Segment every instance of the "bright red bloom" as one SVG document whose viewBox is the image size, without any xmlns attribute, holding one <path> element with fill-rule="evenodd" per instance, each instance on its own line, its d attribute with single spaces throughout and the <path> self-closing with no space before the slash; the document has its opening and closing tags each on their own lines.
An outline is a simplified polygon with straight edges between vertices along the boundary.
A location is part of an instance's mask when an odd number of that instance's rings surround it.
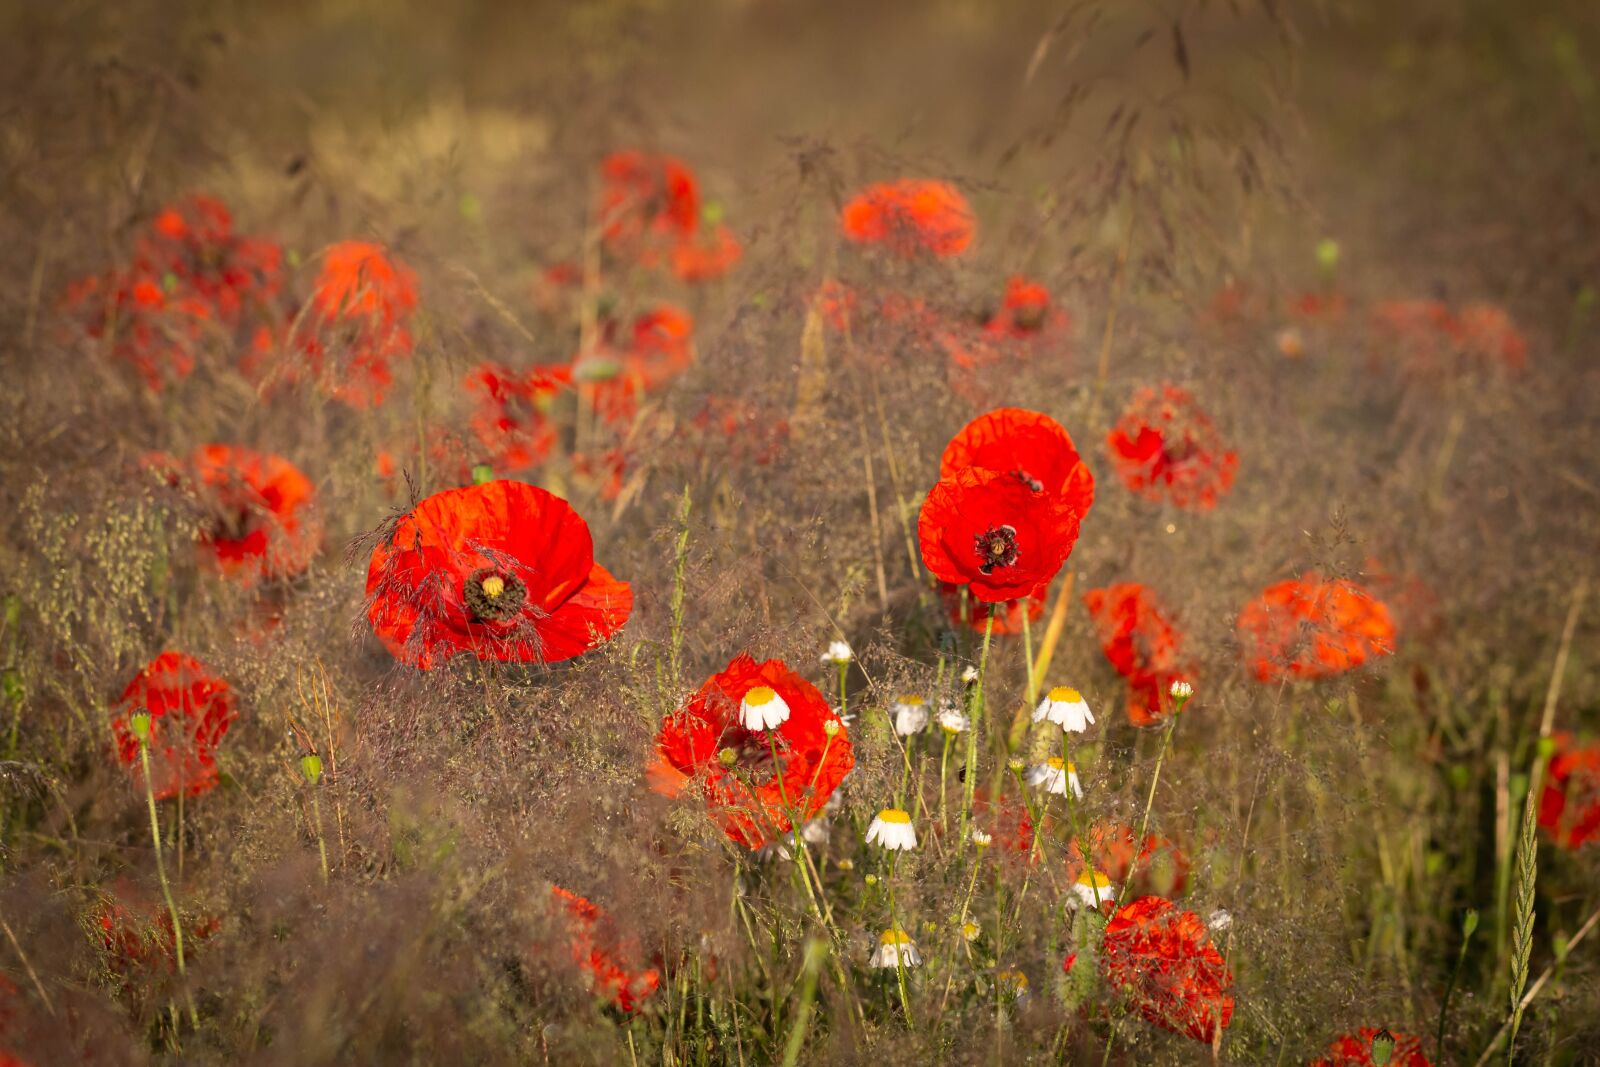
<svg viewBox="0 0 1600 1067">
<path fill-rule="evenodd" d="M 713 818 L 732 841 L 755 850 L 793 829 L 790 813 L 801 823 L 817 815 L 854 764 L 853 746 L 841 720 L 816 687 L 778 660 L 759 662 L 744 652 L 711 678 L 662 724 L 657 740 L 657 757 L 648 771 L 652 790 L 673 797 L 692 787 L 705 798 Z M 789 718 L 772 730 L 752 731 L 741 720 L 740 705 L 748 693 L 764 686 L 789 706 Z M 831 723 L 837 730 L 830 739 L 826 727 Z"/>
<path fill-rule="evenodd" d="M 466 374 L 465 386 L 478 400 L 471 422 L 473 433 L 487 453 L 486 459 L 499 473 L 511 473 L 536 467 L 546 459 L 556 442 L 556 429 L 548 415 L 557 395 L 571 384 L 571 368 L 565 365 L 532 367 L 521 373 L 501 364 L 482 363 Z"/>
<path fill-rule="evenodd" d="M 1461 309 L 1456 319 L 1462 348 L 1468 357 L 1490 366 L 1498 365 L 1510 371 L 1520 371 L 1527 365 L 1527 342 L 1507 312 L 1499 306 L 1486 303 L 1475 303 Z"/>
<path fill-rule="evenodd" d="M 1120 885 L 1131 878 L 1136 893 L 1171 898 L 1181 895 L 1186 888 L 1190 865 L 1188 858 L 1175 843 L 1157 834 L 1147 834 L 1141 847 L 1137 847 L 1137 834 L 1132 827 L 1120 823 L 1102 822 L 1091 826 L 1088 837 L 1090 858 L 1096 869 L 1107 876 L 1113 884 Z M 1069 876 L 1075 878 L 1083 869 L 1083 856 L 1078 843 L 1073 841 L 1066 856 Z"/>
<path fill-rule="evenodd" d="M 1230 1023 L 1234 1005 L 1230 991 L 1233 979 L 1219 951 L 1210 941 L 1206 925 L 1200 917 L 1160 897 L 1146 896 L 1121 907 L 1107 925 L 1100 957 L 1101 973 L 1110 987 L 1128 998 L 1133 1008 L 1153 1024 L 1208 1044 Z M 1072 968 L 1072 956 L 1064 962 L 1064 971 Z"/>
<path fill-rule="evenodd" d="M 858 243 L 880 244 L 897 256 L 909 258 L 924 252 L 939 257 L 955 256 L 965 251 L 973 241 L 976 225 L 972 211 L 966 199 L 954 185 L 936 180 L 902 179 L 868 186 L 843 206 L 840 225 L 847 238 Z"/>
<path fill-rule="evenodd" d="M 1382 1035 L 1394 1043 L 1386 1067 L 1433 1067 L 1422 1051 L 1421 1039 L 1416 1036 L 1371 1028 L 1362 1028 L 1355 1034 L 1343 1035 L 1335 1040 L 1325 1056 L 1312 1062 L 1308 1067 L 1374 1067 L 1376 1061 L 1372 1058 L 1373 1042 Z"/>
<path fill-rule="evenodd" d="M 197 354 L 208 336 L 219 329 L 211 306 L 199 297 L 176 290 L 168 292 L 156 275 L 136 269 L 102 276 L 87 276 L 68 285 L 61 302 L 62 309 L 80 321 L 86 337 L 103 343 L 109 338 L 109 356 L 132 367 L 150 390 L 158 392 L 172 382 L 189 376 L 196 366 Z"/>
<path fill-rule="evenodd" d="M 1023 277 L 1014 275 L 1009 278 L 1000 306 L 984 323 L 984 331 L 992 336 L 1021 341 L 1027 341 L 1064 332 L 1071 326 L 1068 314 L 1054 305 L 1050 293 L 1043 285 Z"/>
<path fill-rule="evenodd" d="M 170 911 L 160 905 L 134 904 L 129 897 L 102 900 L 94 919 L 100 931 L 101 945 L 107 955 L 110 970 L 121 975 L 159 963 L 170 973 L 176 971 L 176 939 Z M 204 916 L 184 921 L 185 955 L 189 956 L 195 946 L 207 940 L 221 929 L 221 920 L 214 916 Z"/>
<path fill-rule="evenodd" d="M 1040 586 L 1022 598 L 1003 603 L 985 602 L 969 595 L 964 606 L 960 593 L 962 586 L 946 582 L 940 582 L 940 593 L 950 620 L 955 623 L 963 624 L 980 633 L 989 630 L 989 617 L 993 616 L 992 634 L 1011 636 L 1023 633 L 1024 616 L 1030 626 L 1043 617 L 1049 585 Z"/>
<path fill-rule="evenodd" d="M 628 961 L 640 955 L 636 939 L 619 937 L 610 915 L 586 899 L 560 887 L 552 886 L 553 901 L 571 936 L 570 948 L 572 959 L 587 975 L 594 993 L 625 1014 L 631 1014 L 658 989 L 660 977 L 656 968 L 642 968 Z"/>
<path fill-rule="evenodd" d="M 272 240 L 235 234 L 228 207 L 215 198 L 198 195 L 165 207 L 135 247 L 135 260 L 141 270 L 158 277 L 171 274 L 185 293 L 200 298 L 210 307 L 221 322 L 237 324 L 247 309 L 259 309 L 278 294 L 282 285 L 283 249 Z"/>
<path fill-rule="evenodd" d="M 331 355 L 341 359 L 343 365 L 334 375 L 333 394 L 354 408 L 380 405 L 393 380 L 391 361 L 410 357 L 414 345 L 409 323 L 418 303 L 415 275 L 407 266 L 391 258 L 382 246 L 352 239 L 330 247 L 324 255 L 322 268 L 304 314 L 298 346 L 315 372 L 324 372 L 324 360 Z"/>
<path fill-rule="evenodd" d="M 147 460 L 173 484 L 183 486 L 194 495 L 205 516 L 197 539 L 202 559 L 229 578 L 245 583 L 293 577 L 304 572 L 320 547 L 322 527 L 315 513 L 315 494 L 311 482 L 298 468 L 282 457 L 237 446 L 212 444 L 201 447 L 182 465 L 162 455 Z"/>
<path fill-rule="evenodd" d="M 694 322 L 690 315 L 678 308 L 663 303 L 638 315 L 632 323 L 631 340 L 624 357 L 630 369 L 637 373 L 645 389 L 657 388 L 687 370 L 693 364 L 693 338 Z"/>
<path fill-rule="evenodd" d="M 553 663 L 585 654 L 618 632 L 632 611 L 632 589 L 594 562 L 592 537 L 584 520 L 564 501 L 542 489 L 519 482 L 502 480 L 435 493 L 399 519 L 373 549 L 367 581 L 368 617 L 374 631 L 398 660 L 428 670 L 463 652 L 483 660 Z"/>
<path fill-rule="evenodd" d="M 670 253 L 671 272 L 682 281 L 693 283 L 713 280 L 727 273 L 743 256 L 743 246 L 725 225 L 719 224 L 711 230 L 707 239 L 681 242 L 673 246 Z"/>
<path fill-rule="evenodd" d="M 1121 583 L 1085 592 L 1084 602 L 1097 624 L 1102 650 L 1110 663 L 1129 683 L 1128 716 L 1134 726 L 1145 726 L 1163 720 L 1171 707 L 1170 688 L 1175 681 L 1194 681 L 1195 668 L 1182 651 L 1182 635 L 1161 610 L 1153 593 L 1140 583 Z"/>
<path fill-rule="evenodd" d="M 1538 821 L 1556 843 L 1564 848 L 1577 849 L 1591 841 L 1600 840 L 1600 745 L 1578 745 L 1570 734 L 1557 734 L 1554 739 L 1557 747 L 1548 765 L 1548 776 L 1541 794 Z"/>
<path fill-rule="evenodd" d="M 972 420 L 949 441 L 941 457 L 940 478 L 948 478 L 969 467 L 1016 474 L 1022 480 L 1063 501 L 1082 519 L 1089 512 L 1094 500 L 1094 478 L 1077 451 L 1066 429 L 1049 416 L 1019 408 L 998 408 Z"/>
<path fill-rule="evenodd" d="M 1129 489 L 1146 500 L 1167 501 L 1178 507 L 1210 510 L 1233 486 L 1238 461 L 1237 452 L 1226 448 L 1213 423 L 1184 389 L 1169 384 L 1139 389 L 1107 438 L 1111 462 Z"/>
<path fill-rule="evenodd" d="M 924 563 L 939 581 L 969 585 L 973 597 L 988 602 L 1015 600 L 1030 595 L 1053 578 L 1069 555 L 1077 539 L 1081 515 L 1062 494 L 1034 487 L 1043 484 L 1022 471 L 999 471 L 970 466 L 938 481 L 930 492 L 919 517 L 919 539 Z"/>
<path fill-rule="evenodd" d="M 1325 580 L 1313 572 L 1271 585 L 1241 610 L 1235 625 L 1248 662 L 1258 681 L 1273 681 L 1287 676 L 1307 678 L 1327 677 L 1358 667 L 1370 658 L 1392 654 L 1396 632 L 1388 607 L 1361 585 L 1342 579 Z"/>
<path fill-rule="evenodd" d="M 694 235 L 700 222 L 700 205 L 697 182 L 691 170 L 682 161 L 670 156 L 649 154 L 634 150 L 622 150 L 607 157 L 600 166 L 601 186 L 598 209 L 602 240 L 608 245 L 652 262 L 665 250 Z"/>
<path fill-rule="evenodd" d="M 216 750 L 236 715 L 234 699 L 228 684 L 199 661 L 180 652 L 166 651 L 142 668 L 125 689 L 115 709 L 112 725 L 118 761 L 130 769 L 136 784 L 143 790 L 144 782 L 139 743 L 130 726 L 130 717 L 141 710 L 151 715 L 148 741 L 152 786 L 157 800 L 183 795 L 195 796 L 208 791 L 217 784 Z"/>
</svg>

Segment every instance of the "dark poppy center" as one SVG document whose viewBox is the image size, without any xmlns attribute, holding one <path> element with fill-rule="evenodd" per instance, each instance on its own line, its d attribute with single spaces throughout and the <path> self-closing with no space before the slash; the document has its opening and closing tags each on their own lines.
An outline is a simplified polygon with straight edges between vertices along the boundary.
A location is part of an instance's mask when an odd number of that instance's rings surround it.
<svg viewBox="0 0 1600 1067">
<path fill-rule="evenodd" d="M 213 518 L 208 531 L 213 542 L 240 542 L 248 538 L 258 526 L 257 516 L 254 510 L 244 505 L 223 508 Z"/>
<path fill-rule="evenodd" d="M 526 599 L 526 586 L 513 575 L 490 568 L 482 568 L 470 575 L 464 585 L 464 598 L 470 617 L 477 622 L 502 622 L 518 614 Z"/>
<path fill-rule="evenodd" d="M 1201 451 L 1201 446 L 1194 438 L 1186 434 L 1182 437 L 1174 441 L 1169 439 L 1163 443 L 1163 457 L 1168 465 L 1176 465 L 1184 462 L 1192 458 Z"/>
<path fill-rule="evenodd" d="M 980 561 L 979 569 L 985 576 L 997 568 L 1009 566 L 1016 562 L 1020 554 L 1015 527 L 1008 525 L 991 526 L 984 534 L 975 535 L 975 549 Z"/>
<path fill-rule="evenodd" d="M 1041 331 L 1044 325 L 1046 317 L 1046 308 L 1038 305 L 1033 305 L 1013 309 L 1012 318 L 1015 328 L 1023 332 L 1032 333 Z"/>
<path fill-rule="evenodd" d="M 723 736 L 724 748 L 720 751 L 733 753 L 732 766 L 755 780 L 760 781 L 782 774 L 787 753 L 785 744 L 781 739 L 769 738 L 768 734 L 736 729 Z M 776 760 L 774 756 L 774 741 L 776 745 Z"/>
</svg>

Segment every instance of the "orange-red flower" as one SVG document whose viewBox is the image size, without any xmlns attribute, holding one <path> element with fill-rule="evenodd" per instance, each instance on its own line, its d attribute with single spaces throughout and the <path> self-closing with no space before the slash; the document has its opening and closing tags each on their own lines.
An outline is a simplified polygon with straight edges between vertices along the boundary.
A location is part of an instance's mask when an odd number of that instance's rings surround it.
<svg viewBox="0 0 1600 1067">
<path fill-rule="evenodd" d="M 999 308 L 985 320 L 984 329 L 988 335 L 1018 341 L 1029 341 L 1064 333 L 1070 326 L 1070 315 L 1055 305 L 1048 290 L 1041 284 L 1021 276 L 1014 275 L 1009 278 Z"/>
<path fill-rule="evenodd" d="M 564 365 L 532 367 L 521 373 L 502 364 L 484 363 L 470 370 L 465 379 L 466 390 L 477 398 L 477 404 L 471 423 L 472 431 L 486 452 L 485 457 L 498 473 L 512 473 L 536 467 L 546 459 L 556 442 L 556 429 L 548 415 L 557 395 L 571 384 L 571 367 Z"/>
<path fill-rule="evenodd" d="M 169 384 L 194 372 L 198 353 L 208 335 L 219 328 L 211 306 L 201 298 L 176 290 L 169 292 L 156 275 L 135 269 L 108 275 L 83 277 L 69 284 L 61 300 L 61 309 L 81 323 L 84 336 L 108 346 L 108 355 L 131 366 L 150 390 L 159 392 Z"/>
<path fill-rule="evenodd" d="M 955 623 L 963 624 L 980 633 L 990 629 L 989 618 L 993 616 L 992 634 L 997 636 L 1022 634 L 1025 620 L 1031 626 L 1043 616 L 1049 586 L 1041 586 L 1021 598 L 1005 603 L 986 602 L 969 596 L 964 603 L 960 595 L 962 586 L 946 582 L 940 582 L 940 593 L 950 620 Z"/>
<path fill-rule="evenodd" d="M 1374 1043 L 1381 1041 L 1389 1047 L 1389 1057 L 1386 1062 L 1387 1067 L 1433 1067 L 1422 1051 L 1421 1039 L 1416 1036 L 1371 1028 L 1362 1028 L 1357 1033 L 1344 1035 L 1336 1039 L 1324 1056 L 1312 1062 L 1311 1067 L 1374 1067 L 1377 1061 L 1373 1057 Z"/>
<path fill-rule="evenodd" d="M 1148 834 L 1139 846 L 1136 831 L 1125 823 L 1103 822 L 1092 826 L 1088 833 L 1089 854 L 1095 869 L 1106 875 L 1113 884 L 1119 885 L 1131 879 L 1135 893 L 1171 898 L 1179 896 L 1185 891 L 1191 864 L 1183 851 L 1173 842 L 1157 833 Z M 1069 876 L 1075 878 L 1083 869 L 1083 855 L 1078 843 L 1074 840 L 1066 856 Z"/>
<path fill-rule="evenodd" d="M 759 662 L 742 652 L 722 671 L 710 677 L 662 726 L 657 739 L 657 757 L 648 771 L 652 790 L 673 797 L 688 789 L 696 790 L 707 802 L 713 818 L 731 840 L 754 850 L 790 831 L 795 824 L 817 815 L 854 764 L 853 746 L 841 720 L 814 686 L 778 659 Z M 752 691 L 765 688 L 789 707 L 789 717 L 771 730 L 749 730 L 740 716 L 741 703 Z"/>
<path fill-rule="evenodd" d="M 934 484 L 919 517 L 919 538 L 923 562 L 939 581 L 969 585 L 972 596 L 985 602 L 1007 601 L 1029 596 L 1055 576 L 1073 548 L 1078 535 L 1081 513 L 1058 491 L 1046 491 L 1039 480 L 1023 471 L 1002 471 L 968 466 Z"/>
<path fill-rule="evenodd" d="M 281 289 L 283 252 L 278 244 L 268 239 L 235 234 L 230 212 L 222 202 L 209 196 L 197 195 L 164 207 L 135 247 L 135 260 L 141 271 L 158 278 L 170 274 L 182 291 L 205 302 L 221 322 L 237 325 L 247 310 L 262 311 Z"/>
<path fill-rule="evenodd" d="M 128 768 L 140 789 L 145 785 L 138 740 L 129 724 L 131 715 L 145 711 L 150 717 L 148 741 L 152 788 L 157 799 L 198 795 L 209 790 L 217 784 L 216 750 L 237 714 L 229 684 L 191 656 L 167 650 L 143 667 L 129 684 L 116 705 L 112 726 L 118 760 Z"/>
<path fill-rule="evenodd" d="M 552 886 L 552 899 L 560 917 L 570 934 L 570 952 L 574 963 L 585 972 L 594 993 L 625 1014 L 631 1014 L 658 989 L 660 977 L 656 968 L 644 968 L 633 962 L 640 954 L 636 939 L 620 936 L 610 915 L 588 900 L 558 886 Z"/>
<path fill-rule="evenodd" d="M 400 661 L 427 670 L 467 652 L 483 660 L 553 663 L 585 654 L 618 632 L 632 611 L 632 590 L 593 560 L 593 543 L 587 524 L 565 501 L 529 484 L 504 480 L 434 493 L 398 520 L 373 549 L 367 581 L 368 617 L 374 631 Z"/>
<path fill-rule="evenodd" d="M 847 238 L 858 243 L 881 245 L 896 255 L 909 258 L 924 253 L 939 257 L 957 256 L 969 247 L 975 235 L 975 219 L 966 198 L 955 186 L 941 180 L 901 179 L 869 185 L 843 206 L 840 225 Z"/>
<path fill-rule="evenodd" d="M 1538 823 L 1561 848 L 1577 849 L 1591 841 L 1600 840 L 1600 745 L 1578 745 L 1571 734 L 1555 735 L 1556 749 L 1548 764 L 1548 774 L 1540 800 Z"/>
<path fill-rule="evenodd" d="M 1182 635 L 1162 611 L 1153 592 L 1140 583 L 1121 583 L 1085 592 L 1084 602 L 1097 623 L 1102 650 L 1109 662 L 1129 682 L 1128 716 L 1134 726 L 1145 726 L 1162 720 L 1171 708 L 1170 686 L 1177 681 L 1194 681 L 1195 669 L 1182 650 Z"/>
<path fill-rule="evenodd" d="M 1089 512 L 1094 500 L 1094 477 L 1082 460 L 1065 428 L 1049 416 L 1019 408 L 999 408 L 973 419 L 949 441 L 941 457 L 940 478 L 949 477 L 971 466 L 1015 475 L 1049 495 L 1057 496 L 1082 518 Z"/>
<path fill-rule="evenodd" d="M 164 907 L 136 900 L 132 895 L 102 899 L 93 918 L 100 931 L 100 940 L 110 970 L 125 977 L 135 970 L 159 964 L 169 972 L 176 971 L 175 930 L 170 911 Z M 221 929 L 221 920 L 214 916 L 201 916 L 183 922 L 186 956 Z"/>
<path fill-rule="evenodd" d="M 1497 305 L 1486 303 L 1474 303 L 1462 308 L 1456 318 L 1462 349 L 1468 357 L 1488 366 L 1498 365 L 1509 371 L 1521 371 L 1527 364 L 1527 342 L 1507 312 Z"/>
<path fill-rule="evenodd" d="M 315 493 L 310 480 L 284 457 L 236 446 L 213 444 L 200 447 L 184 464 L 163 456 L 152 456 L 148 461 L 173 484 L 181 486 L 194 495 L 204 516 L 197 540 L 202 559 L 226 576 L 245 583 L 293 577 L 304 572 L 320 547 L 322 528 L 315 511 Z"/>
<path fill-rule="evenodd" d="M 1235 624 L 1247 661 L 1258 680 L 1273 681 L 1286 676 L 1308 678 L 1327 677 L 1358 667 L 1370 658 L 1392 654 L 1396 632 L 1388 607 L 1361 585 L 1344 579 L 1325 579 L 1312 572 L 1274 584 L 1242 609 Z"/>
<path fill-rule="evenodd" d="M 649 154 L 635 150 L 621 150 L 607 157 L 600 166 L 601 183 L 598 212 L 602 240 L 609 246 L 640 256 L 657 257 L 661 251 L 695 235 L 701 217 L 698 184 L 690 168 L 676 157 Z"/>
<path fill-rule="evenodd" d="M 1168 501 L 1179 508 L 1211 509 L 1233 486 L 1238 460 L 1236 451 L 1226 448 L 1212 421 L 1184 389 L 1166 383 L 1158 388 L 1148 386 L 1139 390 L 1106 438 L 1112 464 L 1130 490 L 1149 501 Z"/>
<path fill-rule="evenodd" d="M 415 274 L 378 244 L 348 239 L 329 248 L 323 257 L 322 268 L 302 319 L 298 346 L 315 373 L 326 373 L 325 362 L 330 356 L 342 363 L 332 374 L 334 395 L 354 408 L 380 405 L 393 379 L 391 361 L 410 357 L 414 345 L 409 323 L 418 304 Z"/>
<path fill-rule="evenodd" d="M 1196 915 L 1160 897 L 1146 896 L 1121 907 L 1107 925 L 1100 955 L 1100 970 L 1109 987 L 1127 997 L 1132 1007 L 1153 1024 L 1208 1044 L 1230 1023 L 1234 1005 L 1231 993 L 1232 977 L 1218 949 L 1211 943 L 1205 923 Z M 1070 971 L 1076 956 L 1065 959 L 1063 969 Z"/>
<path fill-rule="evenodd" d="M 682 281 L 694 283 L 713 280 L 725 274 L 737 264 L 743 255 L 743 246 L 725 224 L 717 224 L 714 228 L 695 239 L 679 242 L 670 249 L 670 264 L 672 273 Z"/>
</svg>

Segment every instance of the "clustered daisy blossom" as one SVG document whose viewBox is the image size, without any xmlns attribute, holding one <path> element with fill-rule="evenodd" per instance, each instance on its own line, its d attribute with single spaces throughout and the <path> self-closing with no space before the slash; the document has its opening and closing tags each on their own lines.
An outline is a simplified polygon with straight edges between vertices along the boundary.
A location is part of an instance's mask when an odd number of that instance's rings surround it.
<svg viewBox="0 0 1600 1067">
<path fill-rule="evenodd" d="M 910 814 L 905 809 L 887 808 L 879 811 L 867 828 L 866 838 L 867 844 L 877 844 L 889 851 L 909 851 L 917 848 L 917 838 Z"/>
</svg>

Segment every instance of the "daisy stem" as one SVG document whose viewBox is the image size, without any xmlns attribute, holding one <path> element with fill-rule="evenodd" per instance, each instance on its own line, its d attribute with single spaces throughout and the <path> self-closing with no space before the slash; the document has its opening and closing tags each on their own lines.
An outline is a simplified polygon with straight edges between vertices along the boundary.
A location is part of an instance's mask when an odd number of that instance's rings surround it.
<svg viewBox="0 0 1600 1067">
<path fill-rule="evenodd" d="M 945 736 L 940 766 L 939 817 L 939 826 L 946 827 L 946 786 L 949 755 L 954 735 L 947 732 Z"/>
<path fill-rule="evenodd" d="M 1147 798 L 1138 835 L 1134 843 L 1135 858 L 1143 845 L 1147 832 L 1155 794 L 1158 786 L 1161 771 L 1179 715 L 1182 711 L 1187 697 L 1175 697 L 1175 703 L 1163 735 Z M 1129 875 L 1119 889 L 1115 907 L 1121 908 L 1134 873 L 1130 865 Z"/>
<path fill-rule="evenodd" d="M 840 716 L 842 720 L 848 714 L 846 679 L 848 671 L 848 662 L 842 662 L 838 664 L 839 682 Z"/>
<path fill-rule="evenodd" d="M 185 985 L 185 992 L 192 1024 L 198 1029 L 198 1017 L 191 993 L 187 988 L 182 926 L 165 868 L 157 807 L 152 783 L 148 737 L 139 737 L 139 748 L 158 876 L 159 881 L 173 926 L 175 959 L 180 979 Z"/>
<path fill-rule="evenodd" d="M 327 852 L 323 830 L 323 825 L 318 794 L 316 786 L 312 785 L 311 798 L 316 832 L 320 855 L 322 879 L 326 884 L 330 877 L 330 871 Z"/>
<path fill-rule="evenodd" d="M 1021 612 L 1024 644 L 1026 673 L 1026 699 L 1028 704 L 1031 708 L 1037 701 L 1037 686 L 1034 676 L 1034 660 L 1028 605 L 1025 603 Z"/>
<path fill-rule="evenodd" d="M 915 1026 L 910 1007 L 905 978 L 903 943 L 898 940 L 901 930 L 897 920 L 893 886 L 894 873 L 899 849 L 891 851 L 889 868 L 886 882 L 889 910 L 889 927 L 896 938 L 895 947 L 896 976 L 899 995 L 907 1026 L 914 1032 Z"/>
<path fill-rule="evenodd" d="M 987 617 L 980 656 L 979 673 L 969 729 L 965 775 L 965 789 L 961 825 L 959 849 L 964 850 L 966 846 L 977 779 L 977 738 L 983 723 L 983 714 L 986 697 L 985 691 L 987 663 L 993 630 L 994 618 L 992 610 Z"/>
</svg>

